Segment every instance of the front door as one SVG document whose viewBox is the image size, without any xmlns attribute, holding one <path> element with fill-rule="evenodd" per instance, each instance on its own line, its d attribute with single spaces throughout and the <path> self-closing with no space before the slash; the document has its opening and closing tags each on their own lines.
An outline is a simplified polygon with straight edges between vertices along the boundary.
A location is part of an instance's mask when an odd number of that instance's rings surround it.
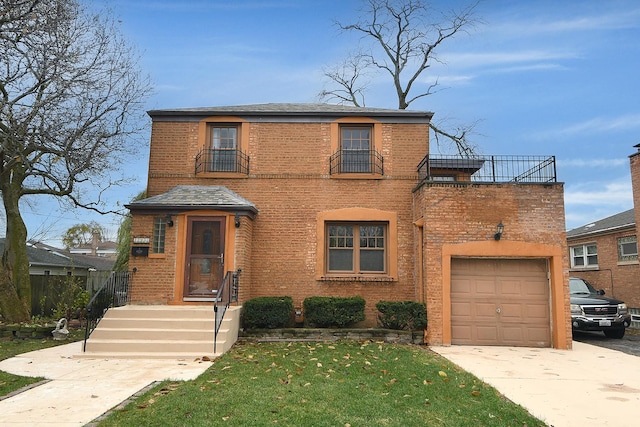
<svg viewBox="0 0 640 427">
<path fill-rule="evenodd" d="M 214 299 L 223 279 L 224 269 L 224 243 L 225 217 L 193 217 L 188 219 L 185 281 L 184 296 L 184 301 L 202 301 Z"/>
</svg>

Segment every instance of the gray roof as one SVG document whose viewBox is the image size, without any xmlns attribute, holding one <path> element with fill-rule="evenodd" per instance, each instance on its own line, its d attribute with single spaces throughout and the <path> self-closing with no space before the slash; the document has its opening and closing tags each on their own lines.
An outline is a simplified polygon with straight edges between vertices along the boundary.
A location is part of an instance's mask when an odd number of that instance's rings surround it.
<svg viewBox="0 0 640 427">
<path fill-rule="evenodd" d="M 30 265 L 47 267 L 76 268 L 87 269 L 91 267 L 90 265 L 63 254 L 60 252 L 42 249 L 35 247 L 30 244 L 27 244 L 27 254 Z M 0 238 L 0 251 L 4 251 L 5 245 L 5 238 Z"/>
<path fill-rule="evenodd" d="M 567 231 L 567 238 L 573 238 L 582 237 L 595 234 L 618 231 L 625 228 L 635 227 L 635 218 L 634 209 L 628 210 L 600 220 Z"/>
<path fill-rule="evenodd" d="M 164 193 L 125 205 L 129 209 L 133 211 L 148 210 L 158 210 L 171 211 L 189 209 L 213 209 L 229 211 L 248 212 L 255 215 L 258 211 L 254 204 L 236 193 L 223 186 L 212 186 L 180 185 L 173 188 Z"/>
<path fill-rule="evenodd" d="M 321 103 L 268 103 L 246 105 L 168 109 L 147 111 L 149 115 L 156 121 L 169 120 L 198 120 L 205 117 L 216 115 L 231 115 L 256 120 L 269 118 L 273 120 L 280 118 L 307 120 L 313 119 L 318 120 L 323 118 L 327 120 L 338 117 L 353 116 L 375 117 L 384 121 L 384 119 L 405 122 L 415 122 L 428 123 L 433 115 L 432 112 L 408 110 L 375 108 Z"/>
</svg>

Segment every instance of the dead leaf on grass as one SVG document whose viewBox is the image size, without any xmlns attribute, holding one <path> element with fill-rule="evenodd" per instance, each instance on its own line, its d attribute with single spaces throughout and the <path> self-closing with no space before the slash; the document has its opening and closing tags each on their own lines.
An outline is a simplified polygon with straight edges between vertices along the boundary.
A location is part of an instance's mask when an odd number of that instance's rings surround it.
<svg viewBox="0 0 640 427">
<path fill-rule="evenodd" d="M 477 397 L 481 395 L 480 391 L 473 391 L 472 390 L 471 395 Z"/>
</svg>

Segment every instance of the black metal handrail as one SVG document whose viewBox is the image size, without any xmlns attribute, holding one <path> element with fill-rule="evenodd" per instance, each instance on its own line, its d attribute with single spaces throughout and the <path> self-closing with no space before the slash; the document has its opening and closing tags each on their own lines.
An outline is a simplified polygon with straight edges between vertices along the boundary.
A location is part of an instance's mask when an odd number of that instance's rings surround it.
<svg viewBox="0 0 640 427">
<path fill-rule="evenodd" d="M 112 272 L 99 289 L 93 296 L 87 305 L 86 310 L 86 327 L 83 348 L 83 352 L 86 351 L 86 344 L 90 335 L 109 308 L 127 305 L 130 299 L 129 290 L 129 283 L 130 273 L 126 271 Z"/>
<path fill-rule="evenodd" d="M 426 181 L 463 181 L 497 183 L 515 182 L 524 183 L 544 183 L 557 182 L 555 156 L 538 156 L 478 155 L 466 157 L 451 155 L 427 155 L 420 163 L 417 169 L 419 182 Z"/>
<path fill-rule="evenodd" d="M 353 173 L 364 173 L 384 175 L 384 160 L 382 155 L 375 150 L 365 149 L 341 149 L 330 156 L 330 174 Z"/>
<path fill-rule="evenodd" d="M 225 313 L 231 302 L 238 302 L 238 277 L 241 271 L 239 268 L 237 271 L 228 271 L 225 276 L 216 294 L 216 298 L 214 302 L 215 329 L 214 334 L 214 355 L 216 352 L 217 338 Z"/>
<path fill-rule="evenodd" d="M 195 173 L 210 172 L 229 172 L 249 174 L 249 156 L 238 149 L 208 149 L 201 150 L 196 156 L 195 161 Z"/>
</svg>

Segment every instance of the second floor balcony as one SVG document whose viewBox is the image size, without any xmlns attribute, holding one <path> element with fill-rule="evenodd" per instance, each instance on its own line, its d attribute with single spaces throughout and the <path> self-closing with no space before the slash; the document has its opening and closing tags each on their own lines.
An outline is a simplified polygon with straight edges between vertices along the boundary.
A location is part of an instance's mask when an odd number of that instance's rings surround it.
<svg viewBox="0 0 640 427">
<path fill-rule="evenodd" d="M 216 172 L 235 173 L 249 175 L 249 156 L 237 149 L 208 149 L 201 150 L 196 156 L 195 161 L 195 174 L 207 172 Z"/>
<path fill-rule="evenodd" d="M 465 157 L 449 155 L 427 155 L 418 166 L 418 176 L 419 182 L 428 181 L 462 181 L 482 183 L 552 183 L 557 182 L 555 156 L 529 156 L 481 155 Z"/>
<path fill-rule="evenodd" d="M 330 159 L 330 175 L 339 174 L 356 173 L 384 175 L 384 160 L 381 154 L 374 150 L 366 149 L 341 149 L 333 154 Z"/>
</svg>

